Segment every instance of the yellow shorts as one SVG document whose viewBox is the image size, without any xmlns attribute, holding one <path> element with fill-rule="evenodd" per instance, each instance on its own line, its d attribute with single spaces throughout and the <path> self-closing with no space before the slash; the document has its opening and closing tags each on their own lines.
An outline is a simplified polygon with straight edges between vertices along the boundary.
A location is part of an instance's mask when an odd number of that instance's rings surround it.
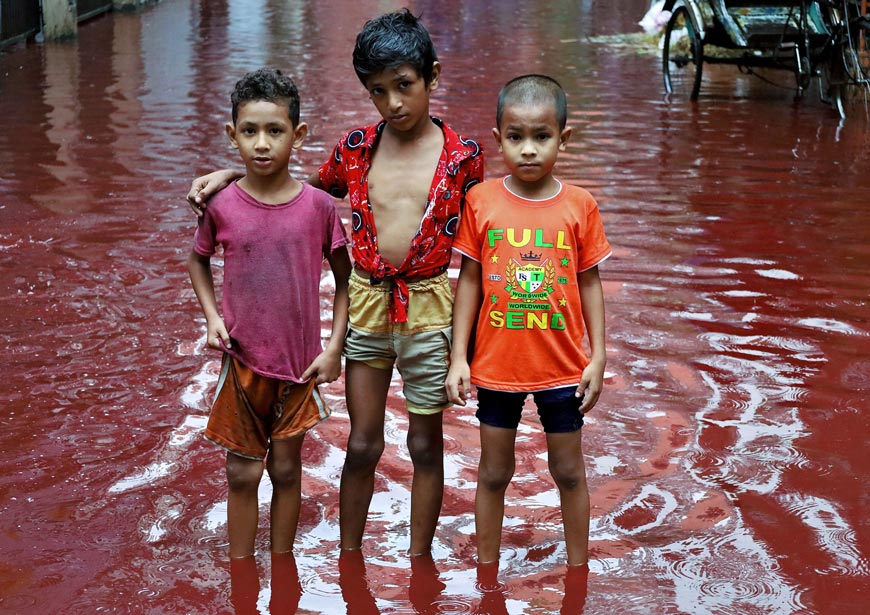
<svg viewBox="0 0 870 615">
<path fill-rule="evenodd" d="M 403 390 L 409 412 L 420 414 L 435 414 L 450 406 L 444 385 L 449 364 L 450 345 L 452 340 L 452 293 L 446 273 L 429 279 L 408 283 L 409 293 L 408 318 L 405 323 L 390 323 L 389 306 L 391 286 L 387 281 L 374 285 L 354 271 L 349 281 L 349 328 L 345 341 L 344 354 L 348 360 L 359 361 L 378 369 L 392 369 L 394 364 L 403 380 Z"/>
<path fill-rule="evenodd" d="M 204 435 L 207 439 L 233 453 L 246 458 L 265 459 L 271 440 L 288 439 L 302 434 L 329 416 L 330 411 L 324 402 L 313 379 L 303 383 L 285 381 L 260 375 L 229 355 L 224 354 L 216 396 Z"/>
</svg>

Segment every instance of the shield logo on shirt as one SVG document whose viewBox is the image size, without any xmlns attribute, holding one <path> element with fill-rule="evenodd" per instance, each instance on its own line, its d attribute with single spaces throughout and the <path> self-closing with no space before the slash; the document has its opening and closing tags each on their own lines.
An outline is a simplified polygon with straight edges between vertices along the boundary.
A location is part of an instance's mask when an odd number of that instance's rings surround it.
<svg viewBox="0 0 870 615">
<path fill-rule="evenodd" d="M 515 277 L 521 288 L 528 293 L 534 293 L 543 283 L 545 279 L 545 274 L 544 267 L 530 264 L 525 264 L 515 269 Z"/>
</svg>

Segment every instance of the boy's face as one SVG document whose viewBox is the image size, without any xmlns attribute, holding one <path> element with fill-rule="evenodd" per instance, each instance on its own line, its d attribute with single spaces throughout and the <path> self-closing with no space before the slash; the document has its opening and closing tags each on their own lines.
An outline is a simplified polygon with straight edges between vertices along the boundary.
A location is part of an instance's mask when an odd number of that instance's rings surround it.
<svg viewBox="0 0 870 615">
<path fill-rule="evenodd" d="M 555 108 L 547 104 L 507 104 L 503 110 L 501 125 L 492 131 L 503 155 L 504 161 L 510 172 L 517 180 L 532 184 L 549 177 L 556 162 L 559 152 L 565 150 L 571 131 L 570 127 L 560 130 Z"/>
<path fill-rule="evenodd" d="M 394 69 L 386 69 L 369 77 L 365 85 L 372 101 L 380 114 L 392 129 L 402 132 L 409 131 L 420 125 L 421 121 L 429 121 L 429 98 L 432 91 L 437 88 L 440 71 L 440 65 L 436 62 L 433 67 L 432 78 L 428 85 L 414 67 L 408 64 L 404 64 Z"/>
<path fill-rule="evenodd" d="M 307 124 L 300 122 L 299 126 L 293 126 L 290 118 L 287 104 L 260 100 L 242 103 L 239 107 L 235 124 L 230 123 L 226 124 L 226 132 L 233 146 L 238 149 L 246 168 L 247 173 L 251 175 L 267 176 L 279 173 L 286 173 L 293 150 L 300 147 L 307 133 Z"/>
</svg>

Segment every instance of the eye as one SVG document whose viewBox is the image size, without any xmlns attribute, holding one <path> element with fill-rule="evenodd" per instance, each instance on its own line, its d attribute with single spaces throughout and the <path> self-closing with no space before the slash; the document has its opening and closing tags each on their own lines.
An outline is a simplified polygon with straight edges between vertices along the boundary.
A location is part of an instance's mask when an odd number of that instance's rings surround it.
<svg viewBox="0 0 870 615">
<path fill-rule="evenodd" d="M 402 90 L 410 88 L 413 84 L 411 81 L 401 81 L 399 84 L 399 89 Z"/>
<path fill-rule="evenodd" d="M 251 135 L 255 134 L 255 129 L 251 127 L 246 127 L 242 129 L 242 134 L 250 136 Z"/>
<path fill-rule="evenodd" d="M 539 141 L 545 141 L 551 138 L 551 136 L 547 133 L 543 133 L 538 135 L 538 137 L 537 137 Z"/>
<path fill-rule="evenodd" d="M 519 142 L 521 139 L 519 135 L 515 134 L 509 134 L 508 136 L 507 134 L 507 139 L 512 142 Z"/>
<path fill-rule="evenodd" d="M 374 87 L 376 88 L 372 88 L 369 92 L 371 94 L 369 95 L 374 97 L 378 96 L 382 96 L 384 92 L 383 88 L 379 87 Z"/>
<path fill-rule="evenodd" d="M 280 135 L 284 132 L 283 129 L 275 127 L 270 129 L 270 134 L 274 136 Z"/>
</svg>

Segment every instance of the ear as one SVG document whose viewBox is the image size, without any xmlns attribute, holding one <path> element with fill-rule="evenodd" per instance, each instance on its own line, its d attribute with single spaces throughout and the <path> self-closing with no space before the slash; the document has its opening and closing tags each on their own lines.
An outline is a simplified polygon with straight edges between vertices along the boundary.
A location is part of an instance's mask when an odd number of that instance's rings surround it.
<svg viewBox="0 0 870 615">
<path fill-rule="evenodd" d="M 559 137 L 559 151 L 565 151 L 567 144 L 570 139 L 572 132 L 572 127 L 567 127 L 563 129 Z"/>
<path fill-rule="evenodd" d="M 502 153 L 501 137 L 500 132 L 498 128 L 493 128 L 492 130 L 492 134 L 498 146 L 498 151 Z"/>
<path fill-rule="evenodd" d="M 295 129 L 294 134 L 293 149 L 299 149 L 302 145 L 302 144 L 308 133 L 308 125 L 304 122 L 300 122 L 298 126 Z"/>
<path fill-rule="evenodd" d="M 434 90 L 438 87 L 441 70 L 441 64 L 437 61 L 433 63 L 432 72 L 432 76 L 428 88 L 430 91 Z"/>
<path fill-rule="evenodd" d="M 228 122 L 225 126 L 225 130 L 233 148 L 238 149 L 238 143 L 236 139 L 236 135 L 235 124 Z"/>
</svg>

